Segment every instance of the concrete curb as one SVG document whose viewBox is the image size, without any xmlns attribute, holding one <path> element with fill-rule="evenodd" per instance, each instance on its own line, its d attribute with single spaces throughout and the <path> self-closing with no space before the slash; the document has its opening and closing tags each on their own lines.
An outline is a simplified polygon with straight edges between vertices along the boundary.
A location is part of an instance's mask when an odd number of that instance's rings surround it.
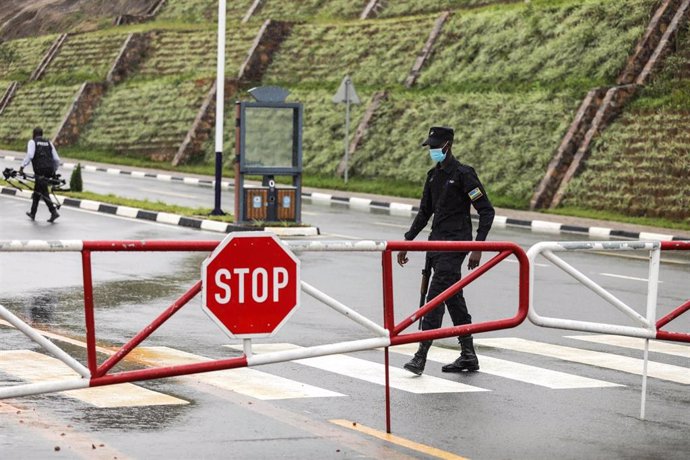
<svg viewBox="0 0 690 460">
<path fill-rule="evenodd" d="M 594 226 L 586 227 L 539 220 L 523 220 L 497 215 L 494 220 L 493 227 L 502 228 L 513 227 L 517 228 L 528 229 L 536 233 L 553 234 L 574 234 L 599 239 L 619 238 L 623 239 L 673 241 L 688 240 L 688 237 L 668 234 L 647 232 L 639 232 Z M 413 217 L 418 212 L 419 208 L 407 203 L 381 201 L 358 197 L 340 196 L 318 192 L 302 192 L 302 198 L 312 204 L 334 206 L 342 206 L 355 210 L 368 212 L 377 211 L 396 216 Z M 152 178 L 158 180 L 170 182 L 179 182 L 192 185 L 213 187 L 216 181 L 193 177 L 175 176 L 164 174 L 155 174 L 142 171 L 84 165 L 83 170 L 94 172 L 104 172 L 108 174 L 123 175 L 140 178 Z M 0 159 L 20 161 L 24 158 L 0 154 Z M 221 187 L 227 189 L 233 188 L 234 183 L 227 181 L 222 181 Z M 76 168 L 76 163 L 63 163 L 63 169 L 72 169 Z M 479 216 L 473 215 L 473 220 L 477 220 Z"/>
<path fill-rule="evenodd" d="M 282 237 L 305 236 L 316 236 L 320 234 L 318 227 L 259 227 L 236 225 L 212 220 L 192 218 L 163 212 L 150 211 L 124 206 L 118 206 L 90 200 L 82 200 L 59 196 L 58 198 L 62 205 L 75 208 L 135 219 L 140 219 L 165 224 L 222 233 L 227 233 L 245 231 L 268 231 Z M 7 195 L 27 199 L 31 199 L 32 192 L 3 186 L 0 190 L 0 195 Z"/>
<path fill-rule="evenodd" d="M 501 228 L 514 227 L 533 230 L 533 232 L 551 234 L 577 234 L 599 239 L 620 238 L 624 239 L 669 241 L 676 240 L 687 240 L 687 238 L 673 235 L 647 232 L 634 232 L 601 227 L 585 227 L 538 220 L 523 220 L 497 215 L 494 220 L 493 227 Z M 412 217 L 418 212 L 419 207 L 404 203 L 375 201 L 368 199 L 352 197 L 343 197 L 320 193 L 303 193 L 303 199 L 311 200 L 312 204 L 322 204 L 339 205 L 360 210 L 370 210 L 374 209 L 386 212 L 391 215 Z M 472 215 L 472 220 L 478 220 L 478 215 Z"/>
</svg>

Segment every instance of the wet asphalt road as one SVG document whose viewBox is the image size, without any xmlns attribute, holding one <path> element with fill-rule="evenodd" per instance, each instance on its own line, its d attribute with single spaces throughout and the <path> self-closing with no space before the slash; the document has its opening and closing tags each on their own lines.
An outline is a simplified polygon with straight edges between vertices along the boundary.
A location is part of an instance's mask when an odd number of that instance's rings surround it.
<svg viewBox="0 0 690 460">
<path fill-rule="evenodd" d="M 0 458 L 275 458 L 433 458 L 442 451 L 472 458 L 686 458 L 690 448 L 690 384 L 662 378 L 649 378 L 645 421 L 639 419 L 641 377 L 632 373 L 528 352 L 504 344 L 487 342 L 478 346 L 480 360 L 498 359 L 602 381 L 616 386 L 553 389 L 487 373 L 452 375 L 440 373 L 440 362 L 430 361 L 424 376 L 468 384 L 485 391 L 434 393 L 392 389 L 392 434 L 428 447 L 403 447 L 398 439 L 383 440 L 357 430 L 360 426 L 385 431 L 383 386 L 366 381 L 344 363 L 335 363 L 349 376 L 295 361 L 256 368 L 268 374 L 325 389 L 339 396 L 265 400 L 220 388 L 199 376 L 144 382 L 139 386 L 188 402 L 174 405 L 100 408 L 60 394 L 5 400 L 0 407 Z M 103 346 L 124 343 L 198 279 L 203 254 L 161 253 L 157 254 L 96 254 L 93 259 L 98 342 Z M 38 327 L 78 342 L 84 338 L 80 255 L 4 253 L 0 255 L 0 303 Z M 2 196 L 0 200 L 0 239 L 191 239 L 220 240 L 223 235 L 63 208 L 58 223 L 30 222 L 24 215 L 28 201 Z M 364 253 L 302 253 L 302 279 L 379 323 L 381 316 L 381 279 L 379 255 Z M 628 324 L 627 319 L 555 267 L 539 266 L 534 294 L 541 314 Z M 234 344 L 204 315 L 195 299 L 143 344 L 148 347 L 163 346 L 205 357 L 237 356 L 239 352 L 223 345 Z M 309 346 L 367 337 L 369 333 L 305 295 L 301 306 L 276 336 L 264 342 Z M 399 239 L 411 219 L 306 205 L 303 219 L 321 228 L 321 239 Z M 643 314 L 647 272 L 646 260 L 577 253 L 565 259 Z M 517 302 L 517 263 L 505 262 L 471 285 L 465 292 L 475 322 L 514 315 Z M 108 194 L 115 188 L 132 195 L 188 204 L 210 201 L 211 189 L 103 174 L 85 175 L 86 189 Z M 538 342 L 543 351 L 557 345 L 575 349 L 578 357 L 597 350 L 608 357 L 641 358 L 643 352 L 605 342 L 596 343 L 573 338 L 584 333 L 535 327 L 527 321 L 517 328 L 481 334 L 478 339 L 518 338 Z M 660 275 L 658 318 L 688 298 L 689 265 L 665 254 Z M 420 257 L 415 254 L 407 268 L 394 268 L 397 320 L 416 309 Z M 515 241 L 526 249 L 537 241 L 572 238 L 496 228 L 490 239 Z M 0 350 L 39 350 L 17 331 L 0 326 Z M 690 354 L 649 353 L 653 361 L 673 366 L 690 377 Z M 348 355 L 370 363 L 383 363 L 383 353 L 371 350 Z M 690 331 L 688 315 L 673 322 L 672 330 Z M 85 352 L 78 344 L 61 344 L 81 360 Z M 399 368 L 408 358 L 391 352 L 391 367 Z M 1 368 L 2 381 L 15 383 L 19 380 Z M 436 343 L 454 349 L 453 339 Z M 126 362 L 122 368 L 138 368 L 139 362 Z M 344 428 L 333 420 L 348 420 Z"/>
</svg>

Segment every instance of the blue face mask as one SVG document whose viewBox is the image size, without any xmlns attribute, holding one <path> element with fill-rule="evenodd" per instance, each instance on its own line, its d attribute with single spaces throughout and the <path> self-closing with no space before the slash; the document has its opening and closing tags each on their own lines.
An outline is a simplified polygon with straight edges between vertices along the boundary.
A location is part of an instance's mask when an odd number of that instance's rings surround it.
<svg viewBox="0 0 690 460">
<path fill-rule="evenodd" d="M 439 163 L 445 160 L 446 156 L 446 154 L 444 153 L 442 148 L 432 148 L 430 149 L 429 150 L 429 154 L 432 160 L 433 161 Z"/>
</svg>

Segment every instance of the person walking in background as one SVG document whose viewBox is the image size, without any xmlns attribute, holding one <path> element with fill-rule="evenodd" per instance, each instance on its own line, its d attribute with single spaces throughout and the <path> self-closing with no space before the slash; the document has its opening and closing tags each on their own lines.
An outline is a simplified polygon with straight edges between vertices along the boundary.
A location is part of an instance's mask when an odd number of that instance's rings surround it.
<svg viewBox="0 0 690 460">
<path fill-rule="evenodd" d="M 23 169 L 31 162 L 35 177 L 35 182 L 34 191 L 32 197 L 32 203 L 30 211 L 25 214 L 33 221 L 35 218 L 40 199 L 42 198 L 46 204 L 51 214 L 48 222 L 53 222 L 60 216 L 49 196 L 49 184 L 48 180 L 54 177 L 60 165 L 60 159 L 57 151 L 52 142 L 44 138 L 42 128 L 36 127 L 33 131 L 33 138 L 28 142 L 27 149 L 27 153 L 20 166 L 19 173 L 24 174 Z"/>
<path fill-rule="evenodd" d="M 480 217 L 475 241 L 485 241 L 495 217 L 494 209 L 474 169 L 459 162 L 452 153 L 454 129 L 446 127 L 431 127 L 427 138 L 421 145 L 429 147 L 429 154 L 435 166 L 428 171 L 418 212 L 409 230 L 404 236 L 405 240 L 412 240 L 421 232 L 433 215 L 431 233 L 428 240 L 441 241 L 472 241 L 472 224 L 470 214 L 470 205 L 474 206 Z M 461 279 L 461 266 L 467 256 L 466 252 L 445 251 L 441 252 L 431 252 L 427 255 L 433 273 L 427 297 L 428 302 Z M 422 317 L 421 330 L 437 329 L 441 327 L 446 305 L 454 325 L 472 324 L 462 290 Z M 443 372 L 477 371 L 480 365 L 474 349 L 472 335 L 458 337 L 462 354 L 453 362 L 442 367 Z M 405 369 L 418 375 L 423 373 L 428 352 L 432 344 L 431 340 L 421 342 L 413 358 L 404 365 Z M 474 251 L 469 255 L 468 270 L 478 267 L 481 259 L 481 251 Z M 409 261 L 406 250 L 397 254 L 398 264 L 403 266 Z"/>
</svg>

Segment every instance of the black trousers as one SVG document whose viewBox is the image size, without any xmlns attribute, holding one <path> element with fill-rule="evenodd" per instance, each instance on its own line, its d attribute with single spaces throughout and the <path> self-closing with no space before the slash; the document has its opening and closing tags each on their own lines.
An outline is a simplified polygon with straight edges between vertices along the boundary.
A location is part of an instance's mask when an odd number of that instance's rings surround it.
<svg viewBox="0 0 690 460">
<path fill-rule="evenodd" d="M 34 191 L 32 195 L 32 200 L 31 213 L 35 215 L 40 201 L 42 198 L 52 215 L 55 211 L 55 207 L 50 198 L 49 185 L 46 179 L 53 176 L 53 171 L 41 171 L 39 172 L 35 172 L 36 179 L 35 180 Z"/>
<path fill-rule="evenodd" d="M 437 296 L 449 287 L 461 279 L 461 272 L 462 264 L 467 256 L 467 252 L 431 252 L 429 254 L 433 275 L 431 280 L 427 297 L 427 301 L 429 301 Z M 462 325 L 471 323 L 471 316 L 468 311 L 465 299 L 461 290 L 424 316 L 421 325 L 421 330 L 437 329 L 441 327 L 446 306 L 453 322 L 453 325 Z"/>
</svg>

